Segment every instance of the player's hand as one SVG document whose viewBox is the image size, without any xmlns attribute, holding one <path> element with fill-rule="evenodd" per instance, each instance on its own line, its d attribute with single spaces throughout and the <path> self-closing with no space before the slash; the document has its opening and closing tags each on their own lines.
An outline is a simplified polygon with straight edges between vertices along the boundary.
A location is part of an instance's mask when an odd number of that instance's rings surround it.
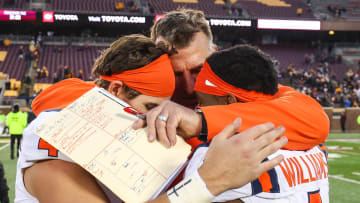
<svg viewBox="0 0 360 203">
<path fill-rule="evenodd" d="M 176 103 L 169 101 L 164 101 L 157 107 L 149 111 L 146 115 L 146 121 L 138 119 L 133 125 L 133 129 L 138 129 L 144 127 L 146 124 L 148 128 L 148 140 L 151 142 L 155 140 L 159 140 L 164 146 L 169 147 L 176 145 L 176 136 L 177 134 L 185 139 L 188 139 L 195 136 L 198 136 L 200 133 L 202 125 L 202 120 L 201 116 L 191 109 L 185 107 Z M 163 118 L 163 120 L 159 119 L 159 116 Z"/>
<path fill-rule="evenodd" d="M 203 164 L 199 169 L 199 173 L 205 182 L 209 190 L 215 195 L 219 194 L 226 190 L 240 187 L 255 179 L 265 172 L 278 165 L 282 160 L 284 156 L 280 155 L 266 162 L 262 162 L 265 158 L 278 150 L 287 143 L 287 138 L 283 137 L 274 142 L 274 140 L 284 133 L 285 129 L 282 127 L 274 128 L 274 124 L 270 123 L 261 124 L 242 132 L 243 133 L 235 134 L 241 123 L 241 119 L 236 119 L 233 123 L 229 125 L 221 132 L 213 138 Z"/>
</svg>

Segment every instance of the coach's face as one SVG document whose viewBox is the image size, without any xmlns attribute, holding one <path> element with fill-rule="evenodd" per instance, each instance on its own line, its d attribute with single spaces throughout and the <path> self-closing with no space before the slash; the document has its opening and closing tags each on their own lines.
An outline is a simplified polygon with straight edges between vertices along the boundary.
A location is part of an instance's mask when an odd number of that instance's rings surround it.
<svg viewBox="0 0 360 203">
<path fill-rule="evenodd" d="M 202 66 L 206 59 L 212 52 L 211 44 L 208 37 L 202 32 L 199 32 L 194 35 L 193 40 L 188 47 L 182 48 L 176 48 L 177 53 L 170 56 L 171 62 L 175 73 L 176 83 L 176 88 L 172 99 L 177 102 L 190 107 L 194 107 L 197 103 L 193 88 L 194 88 L 195 80 Z M 166 42 L 161 36 L 155 42 Z"/>
</svg>

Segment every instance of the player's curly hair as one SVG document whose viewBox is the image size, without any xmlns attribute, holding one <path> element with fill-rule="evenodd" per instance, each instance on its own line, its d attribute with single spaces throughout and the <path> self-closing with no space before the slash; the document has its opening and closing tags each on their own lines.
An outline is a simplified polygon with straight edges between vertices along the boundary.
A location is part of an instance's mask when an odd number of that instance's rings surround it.
<svg viewBox="0 0 360 203">
<path fill-rule="evenodd" d="M 236 87 L 251 91 L 252 90 L 266 94 L 274 95 L 278 90 L 278 79 L 276 70 L 275 70 L 273 61 L 270 56 L 266 54 L 256 47 L 248 45 L 237 45 L 237 46 L 217 52 L 208 57 L 207 61 L 214 73 L 224 81 Z"/>
</svg>

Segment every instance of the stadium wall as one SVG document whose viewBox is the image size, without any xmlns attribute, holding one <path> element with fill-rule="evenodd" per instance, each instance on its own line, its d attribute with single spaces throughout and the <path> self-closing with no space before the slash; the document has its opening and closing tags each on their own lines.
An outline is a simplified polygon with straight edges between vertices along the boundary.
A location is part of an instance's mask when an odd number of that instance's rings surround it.
<svg viewBox="0 0 360 203">
<path fill-rule="evenodd" d="M 360 114 L 360 109 L 358 108 L 324 108 L 325 112 L 329 118 L 330 124 L 330 132 L 332 133 L 336 133 L 343 132 L 342 130 L 341 125 L 341 119 L 342 113 L 345 117 L 345 130 L 344 132 L 348 133 L 360 133 L 360 124 L 357 123 L 357 119 Z"/>
</svg>

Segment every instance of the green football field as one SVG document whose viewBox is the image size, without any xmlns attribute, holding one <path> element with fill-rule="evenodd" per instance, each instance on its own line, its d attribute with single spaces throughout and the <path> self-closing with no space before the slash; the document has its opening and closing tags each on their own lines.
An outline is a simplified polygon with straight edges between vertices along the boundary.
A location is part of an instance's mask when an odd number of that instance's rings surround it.
<svg viewBox="0 0 360 203">
<path fill-rule="evenodd" d="M 358 203 L 360 198 L 360 134 L 331 134 L 328 138 L 326 145 L 328 147 L 329 157 L 328 161 L 329 169 L 330 193 L 330 203 Z M 16 170 L 16 160 L 10 160 L 10 148 L 8 139 L 0 139 L 0 159 L 3 163 L 5 167 L 5 173 L 8 184 L 10 188 L 9 195 L 12 203 L 14 199 L 14 189 Z"/>
</svg>

